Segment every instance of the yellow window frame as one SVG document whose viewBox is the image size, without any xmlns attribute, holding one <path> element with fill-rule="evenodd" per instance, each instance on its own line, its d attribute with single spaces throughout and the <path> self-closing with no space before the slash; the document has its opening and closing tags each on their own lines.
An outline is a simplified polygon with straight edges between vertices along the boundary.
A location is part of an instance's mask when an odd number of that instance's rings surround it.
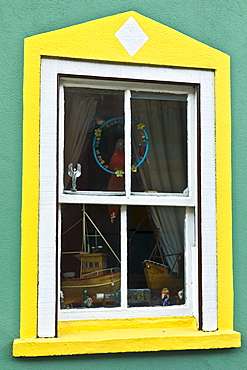
<svg viewBox="0 0 247 370">
<path fill-rule="evenodd" d="M 119 352 L 148 351 L 187 349 L 240 347 L 240 334 L 233 330 L 233 294 L 232 249 L 231 188 L 231 130 L 230 107 L 230 60 L 229 56 L 161 24 L 132 11 L 30 37 L 25 40 L 24 90 L 23 147 L 22 231 L 21 282 L 21 301 L 20 338 L 14 341 L 13 350 L 14 356 L 40 356 L 70 354 Z M 58 322 L 58 338 L 37 338 L 37 298 L 38 276 L 38 225 L 39 203 L 39 168 L 40 76 L 41 56 L 59 58 L 69 58 L 94 61 L 189 68 L 213 70 L 215 74 L 216 161 L 217 259 L 218 293 L 218 331 L 207 333 L 197 330 L 195 319 L 189 317 L 144 319 L 102 320 L 83 322 Z M 131 16 L 147 34 L 149 40 L 131 57 L 114 35 Z M 225 304 L 225 294 L 227 290 L 227 304 Z"/>
</svg>

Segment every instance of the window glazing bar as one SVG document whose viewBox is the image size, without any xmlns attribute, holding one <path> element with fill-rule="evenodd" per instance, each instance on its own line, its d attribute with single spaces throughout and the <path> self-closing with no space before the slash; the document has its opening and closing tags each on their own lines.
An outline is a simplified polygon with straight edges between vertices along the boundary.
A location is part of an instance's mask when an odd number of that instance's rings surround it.
<svg viewBox="0 0 247 370">
<path fill-rule="evenodd" d="M 130 101 L 131 95 L 130 90 L 126 90 L 124 96 L 124 102 L 125 124 L 124 128 L 125 156 L 125 184 L 126 194 L 127 198 L 130 197 L 131 182 L 131 173 L 130 168 L 131 170 L 131 99 Z"/>
<path fill-rule="evenodd" d="M 125 206 L 121 206 L 121 217 L 120 221 L 121 233 L 121 306 L 123 309 L 127 309 L 127 276 L 128 272 L 127 263 L 127 207 Z"/>
</svg>

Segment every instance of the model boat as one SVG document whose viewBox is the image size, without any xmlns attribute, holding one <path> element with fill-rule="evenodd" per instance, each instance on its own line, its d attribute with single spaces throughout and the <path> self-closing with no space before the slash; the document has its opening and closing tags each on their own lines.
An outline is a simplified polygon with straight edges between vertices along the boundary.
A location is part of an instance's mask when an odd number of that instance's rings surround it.
<svg viewBox="0 0 247 370">
<path fill-rule="evenodd" d="M 119 267 L 108 268 L 107 263 L 107 253 L 93 252 L 87 250 L 86 243 L 86 232 L 85 228 L 86 218 L 88 219 L 97 231 L 98 235 L 102 238 L 120 264 L 119 259 L 110 245 L 87 213 L 84 207 L 82 220 L 83 224 L 83 235 L 84 239 L 83 246 L 83 250 L 79 252 L 68 252 L 80 261 L 80 269 L 79 278 L 75 278 L 71 273 L 63 274 L 66 278 L 61 281 L 61 289 L 63 293 L 63 307 L 71 306 L 72 307 L 84 306 L 88 297 L 93 297 L 101 295 L 110 294 L 119 289 L 120 289 L 120 271 Z M 100 247 L 96 248 L 96 250 L 100 250 Z"/>
<path fill-rule="evenodd" d="M 156 232 L 156 243 L 149 258 L 143 261 L 144 272 L 147 285 L 148 288 L 152 290 L 160 293 L 163 288 L 167 288 L 172 296 L 177 296 L 178 292 L 184 288 L 184 279 L 182 271 L 183 271 L 183 253 L 177 253 L 164 255 L 161 249 L 160 242 L 160 233 L 158 229 Z M 165 262 L 166 257 L 171 257 L 174 256 L 174 262 L 172 268 L 168 267 Z M 175 267 L 177 272 L 174 273 Z"/>
<path fill-rule="evenodd" d="M 79 259 L 81 263 L 81 266 L 85 266 L 87 264 L 91 264 L 95 267 L 90 268 L 91 272 L 84 273 L 82 270 L 79 278 L 74 278 L 70 279 L 62 280 L 62 289 L 64 296 L 64 301 L 71 301 L 69 302 L 80 305 L 84 303 L 85 297 L 90 297 L 95 296 L 98 294 L 106 294 L 114 292 L 116 289 L 120 289 L 120 270 L 118 267 L 110 268 L 101 268 L 108 255 L 102 253 L 98 253 L 82 254 L 84 253 L 75 255 L 75 257 Z"/>
</svg>

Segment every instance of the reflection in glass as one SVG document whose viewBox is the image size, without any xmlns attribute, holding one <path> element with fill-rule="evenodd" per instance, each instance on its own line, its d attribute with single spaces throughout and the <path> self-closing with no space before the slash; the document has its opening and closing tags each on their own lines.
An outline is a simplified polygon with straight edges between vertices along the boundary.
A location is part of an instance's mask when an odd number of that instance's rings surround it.
<svg viewBox="0 0 247 370">
<path fill-rule="evenodd" d="M 147 133 L 149 146 L 147 157 L 143 163 L 136 172 L 132 172 L 132 192 L 145 192 L 182 193 L 187 187 L 187 99 L 186 95 L 142 93 L 137 93 L 133 92 L 131 102 L 132 116 L 132 120 L 137 120 L 140 124 L 140 129 L 136 130 L 135 125 L 132 124 L 132 163 L 138 164 L 142 159 L 146 150 L 147 142 L 142 126 Z"/>
<path fill-rule="evenodd" d="M 71 190 L 71 179 L 68 175 L 68 166 L 72 163 L 74 168 L 78 162 L 81 166 L 81 176 L 77 179 L 76 186 L 77 190 L 86 191 L 124 191 L 124 176 L 119 176 L 120 180 L 115 185 L 111 175 L 117 171 L 124 171 L 124 119 L 117 119 L 124 116 L 123 101 L 123 92 L 111 90 L 83 88 L 71 88 L 65 87 L 65 96 L 64 157 L 64 189 Z"/>
<path fill-rule="evenodd" d="M 167 306 L 184 304 L 184 229 L 185 209 L 182 207 L 158 207 L 132 206 L 128 208 L 128 306 Z"/>
<path fill-rule="evenodd" d="M 116 218 L 112 224 L 110 215 L 111 209 L 106 205 L 84 205 L 64 204 L 61 209 L 62 227 L 61 247 L 62 251 L 61 264 L 61 308 L 86 308 L 103 307 L 115 307 L 120 305 L 120 245 L 119 218 Z"/>
</svg>

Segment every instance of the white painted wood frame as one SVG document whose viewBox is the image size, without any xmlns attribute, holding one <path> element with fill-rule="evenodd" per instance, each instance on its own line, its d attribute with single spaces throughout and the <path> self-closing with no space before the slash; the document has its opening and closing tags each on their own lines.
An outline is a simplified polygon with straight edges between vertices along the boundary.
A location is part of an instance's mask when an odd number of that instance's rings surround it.
<svg viewBox="0 0 247 370">
<path fill-rule="evenodd" d="M 202 314 L 203 330 L 217 330 L 216 229 L 215 188 L 215 129 L 214 106 L 214 73 L 210 71 L 141 66 L 117 65 L 102 63 L 42 58 L 41 70 L 40 163 L 39 244 L 38 333 L 39 337 L 54 337 L 58 310 L 58 320 L 80 320 L 94 318 L 115 318 L 194 315 L 198 320 L 198 263 L 197 206 L 197 162 L 197 132 L 196 128 L 197 108 L 197 100 L 196 89 L 186 84 L 200 85 L 201 131 L 201 188 L 202 200 L 201 204 L 202 254 Z M 79 192 L 73 195 L 63 193 L 63 137 L 64 107 L 63 86 L 76 86 L 96 87 L 125 90 L 125 131 L 127 136 L 131 123 L 130 102 L 131 90 L 139 88 L 143 91 L 160 91 L 188 95 L 188 180 L 189 194 L 155 194 L 135 195 L 130 192 L 130 174 L 125 176 L 126 194 L 120 197 L 115 195 Z M 186 231 L 185 261 L 186 287 L 188 294 L 185 305 L 165 307 L 127 307 L 127 298 L 122 300 L 122 307 L 89 309 L 59 310 L 59 299 L 60 289 L 56 287 L 56 279 L 60 256 L 56 252 L 56 243 L 60 244 L 60 238 L 57 234 L 57 198 L 59 203 L 74 203 L 117 204 L 121 205 L 121 272 L 121 289 L 123 297 L 127 290 L 126 209 L 126 205 L 156 205 L 169 206 L 173 205 L 186 207 L 185 227 Z M 70 75 L 74 78 L 62 78 L 59 90 L 59 103 L 57 100 L 57 75 Z M 130 168 L 130 146 L 125 147 L 125 168 Z M 103 83 L 96 80 L 101 77 L 112 79 Z M 96 77 L 92 80 L 85 80 L 83 76 Z M 57 154 L 57 141 L 59 141 L 59 161 Z M 133 80 L 131 81 L 117 81 L 118 78 Z M 153 83 L 149 85 L 147 81 L 157 81 L 157 84 Z M 59 117 L 57 117 L 57 105 L 59 104 Z M 56 129 L 59 122 L 59 137 Z M 59 169 L 59 178 L 57 174 L 57 165 Z M 176 83 L 185 85 L 174 85 Z"/>
</svg>

